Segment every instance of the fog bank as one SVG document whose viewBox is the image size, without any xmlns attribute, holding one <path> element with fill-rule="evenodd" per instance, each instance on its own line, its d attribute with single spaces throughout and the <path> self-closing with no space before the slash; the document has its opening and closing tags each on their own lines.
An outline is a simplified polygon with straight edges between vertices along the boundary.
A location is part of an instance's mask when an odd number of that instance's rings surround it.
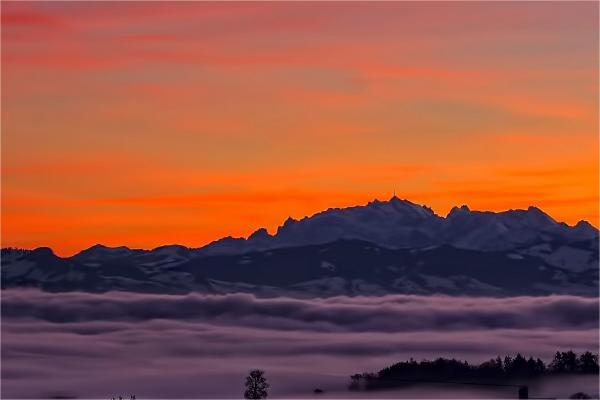
<svg viewBox="0 0 600 400">
<path fill-rule="evenodd" d="M 114 292 L 103 294 L 73 293 L 52 294 L 31 290 L 8 290 L 2 292 L 2 392 L 5 397 L 37 397 L 55 394 L 105 398 L 111 394 L 135 392 L 140 397 L 234 397 L 240 395 L 244 376 L 248 369 L 258 367 L 267 370 L 274 396 L 301 396 L 320 386 L 343 393 L 348 374 L 368 370 L 377 370 L 393 362 L 410 357 L 457 357 L 476 362 L 498 355 L 520 352 L 549 360 L 555 350 L 598 351 L 598 299 L 567 296 L 497 298 L 456 298 L 441 296 L 423 296 L 344 297 L 305 300 L 285 298 L 263 299 L 244 294 L 218 296 L 196 295 L 151 295 Z"/>
</svg>

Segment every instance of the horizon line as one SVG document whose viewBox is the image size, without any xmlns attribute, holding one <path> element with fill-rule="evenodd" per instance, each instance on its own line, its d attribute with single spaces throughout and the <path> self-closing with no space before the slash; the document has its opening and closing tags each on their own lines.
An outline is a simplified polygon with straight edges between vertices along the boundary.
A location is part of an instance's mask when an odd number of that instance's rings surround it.
<svg viewBox="0 0 600 400">
<path fill-rule="evenodd" d="M 415 203 L 407 199 L 398 197 L 395 190 L 392 196 L 387 200 L 380 200 L 376 198 L 365 203 L 343 207 L 330 207 L 296 219 L 289 216 L 276 228 L 282 227 L 287 220 L 297 221 L 301 221 L 332 210 L 343 210 L 361 207 L 367 207 L 372 204 L 377 203 L 389 203 L 396 200 L 418 206 L 430 211 L 439 218 L 447 219 L 454 209 L 462 209 L 468 212 L 479 213 L 501 214 L 511 212 L 537 210 L 549 217 L 557 224 L 573 228 L 582 223 L 586 223 L 597 231 L 600 231 L 599 227 L 586 220 L 581 218 L 575 225 L 570 225 L 563 221 L 559 221 L 539 207 L 531 204 L 527 209 L 523 208 L 513 208 L 497 211 L 472 209 L 466 204 L 456 205 L 451 208 L 445 216 L 437 213 L 433 208 L 425 204 Z M 206 242 L 196 247 L 183 245 L 178 243 L 163 244 L 150 248 L 146 248 L 124 245 L 108 246 L 99 242 L 90 245 L 82 248 L 70 255 L 58 256 L 62 258 L 69 258 L 89 249 L 99 246 L 111 249 L 123 248 L 131 250 L 153 251 L 162 247 L 179 246 L 192 250 L 196 250 L 201 249 L 213 243 L 226 238 L 247 240 L 257 231 L 264 230 L 271 236 L 277 235 L 277 230 L 272 235 L 266 227 L 258 227 L 246 236 L 234 236 L 230 235 L 222 236 Z M 35 247 L 2 246 L 0 242 L 0 249 L 4 250 L 9 249 L 15 249 L 28 251 L 32 251 L 38 249 L 47 248 L 51 250 L 53 254 L 57 255 L 55 251 L 52 247 L 43 245 Z"/>
</svg>

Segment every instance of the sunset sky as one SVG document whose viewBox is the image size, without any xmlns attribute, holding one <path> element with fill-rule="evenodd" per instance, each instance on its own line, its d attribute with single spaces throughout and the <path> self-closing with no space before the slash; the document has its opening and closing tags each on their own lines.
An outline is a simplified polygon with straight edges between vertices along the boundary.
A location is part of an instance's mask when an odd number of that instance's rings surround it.
<svg viewBox="0 0 600 400">
<path fill-rule="evenodd" d="M 69 255 L 96 243 L 147 248 L 173 243 L 197 247 L 226 235 L 245 236 L 263 225 L 272 232 L 289 216 L 299 218 L 327 208 L 363 204 L 375 198 L 388 199 L 395 189 L 398 196 L 430 207 L 443 216 L 452 206 L 466 204 L 473 209 L 502 210 L 537 205 L 557 219 L 572 224 L 584 218 L 598 227 L 598 2 L 554 2 L 370 3 L 291 3 L 2 2 L 2 246 L 32 247 L 51 246 L 59 255 Z"/>
</svg>

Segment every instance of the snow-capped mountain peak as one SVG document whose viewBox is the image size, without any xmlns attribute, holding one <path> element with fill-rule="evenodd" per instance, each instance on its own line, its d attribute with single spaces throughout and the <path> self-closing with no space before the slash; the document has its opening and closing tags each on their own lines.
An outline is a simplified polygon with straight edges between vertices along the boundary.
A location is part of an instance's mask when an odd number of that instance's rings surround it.
<svg viewBox="0 0 600 400">
<path fill-rule="evenodd" d="M 455 217 L 465 214 L 463 213 L 468 213 L 471 211 L 467 205 L 463 205 L 459 207 L 455 206 L 454 206 L 447 215 L 446 218 L 457 218 Z"/>
<path fill-rule="evenodd" d="M 598 236 L 598 230 L 591 225 L 582 223 L 575 227 L 559 223 L 534 205 L 526 209 L 518 209 L 499 212 L 483 211 L 473 211 L 468 206 L 454 207 L 445 218 L 438 215 L 430 208 L 394 196 L 387 201 L 373 200 L 365 205 L 342 208 L 332 208 L 298 220 L 288 217 L 272 236 L 264 229 L 259 229 L 246 239 L 231 240 L 226 238 L 212 243 L 199 251 L 214 254 L 232 254 L 255 250 L 326 243 L 341 239 L 354 239 L 367 241 L 391 248 L 418 248 L 436 245 L 447 244 L 460 248 L 486 250 L 505 250 L 558 239 L 567 242 Z"/>
<path fill-rule="evenodd" d="M 111 247 L 106 246 L 101 244 L 96 244 L 81 251 L 74 256 L 79 259 L 88 259 L 90 260 L 107 257 L 116 257 L 128 254 L 133 250 L 125 246 Z"/>
<path fill-rule="evenodd" d="M 345 294 L 402 293 L 499 294 L 597 293 L 598 277 L 598 230 L 584 220 L 573 226 L 557 222 L 537 207 L 497 212 L 470 210 L 467 206 L 455 207 L 443 218 L 428 208 L 394 196 L 388 201 L 375 200 L 365 205 L 345 208 L 332 208 L 298 220 L 289 217 L 272 236 L 265 228 L 260 228 L 246 238 L 225 237 L 199 249 L 175 245 L 161 246 L 150 251 L 95 245 L 71 257 L 59 258 L 48 247 L 32 250 L 2 249 L 2 280 L 4 287 L 40 287 L 50 290 L 115 290 L 219 293 L 233 291 L 248 291 L 259 294 L 295 293 L 301 295 L 331 296 Z M 505 279 L 508 275 L 519 279 Z"/>
</svg>

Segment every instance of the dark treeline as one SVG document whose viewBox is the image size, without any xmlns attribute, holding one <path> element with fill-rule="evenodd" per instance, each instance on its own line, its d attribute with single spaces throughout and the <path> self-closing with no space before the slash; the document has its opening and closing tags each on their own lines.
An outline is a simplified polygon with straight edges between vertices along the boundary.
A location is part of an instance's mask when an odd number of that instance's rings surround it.
<svg viewBox="0 0 600 400">
<path fill-rule="evenodd" d="M 0 249 L 0 254 L 4 256 L 6 255 L 15 254 L 21 254 L 29 252 L 30 250 L 22 248 L 12 247 L 5 247 Z"/>
<path fill-rule="evenodd" d="M 376 373 L 372 372 L 352 375 L 349 386 L 349 390 L 366 390 L 390 388 L 424 382 L 437 381 L 500 384 L 513 379 L 537 377 L 546 374 L 559 374 L 570 373 L 599 374 L 598 355 L 588 351 L 578 356 L 574 351 L 561 352 L 557 351 L 551 363 L 547 365 L 540 359 L 531 357 L 527 358 L 518 353 L 515 357 L 507 356 L 503 358 L 498 357 L 482 363 L 470 365 L 467 361 L 439 358 L 433 361 L 425 360 L 418 362 L 411 358 L 409 361 L 400 362 L 385 368 Z"/>
</svg>

